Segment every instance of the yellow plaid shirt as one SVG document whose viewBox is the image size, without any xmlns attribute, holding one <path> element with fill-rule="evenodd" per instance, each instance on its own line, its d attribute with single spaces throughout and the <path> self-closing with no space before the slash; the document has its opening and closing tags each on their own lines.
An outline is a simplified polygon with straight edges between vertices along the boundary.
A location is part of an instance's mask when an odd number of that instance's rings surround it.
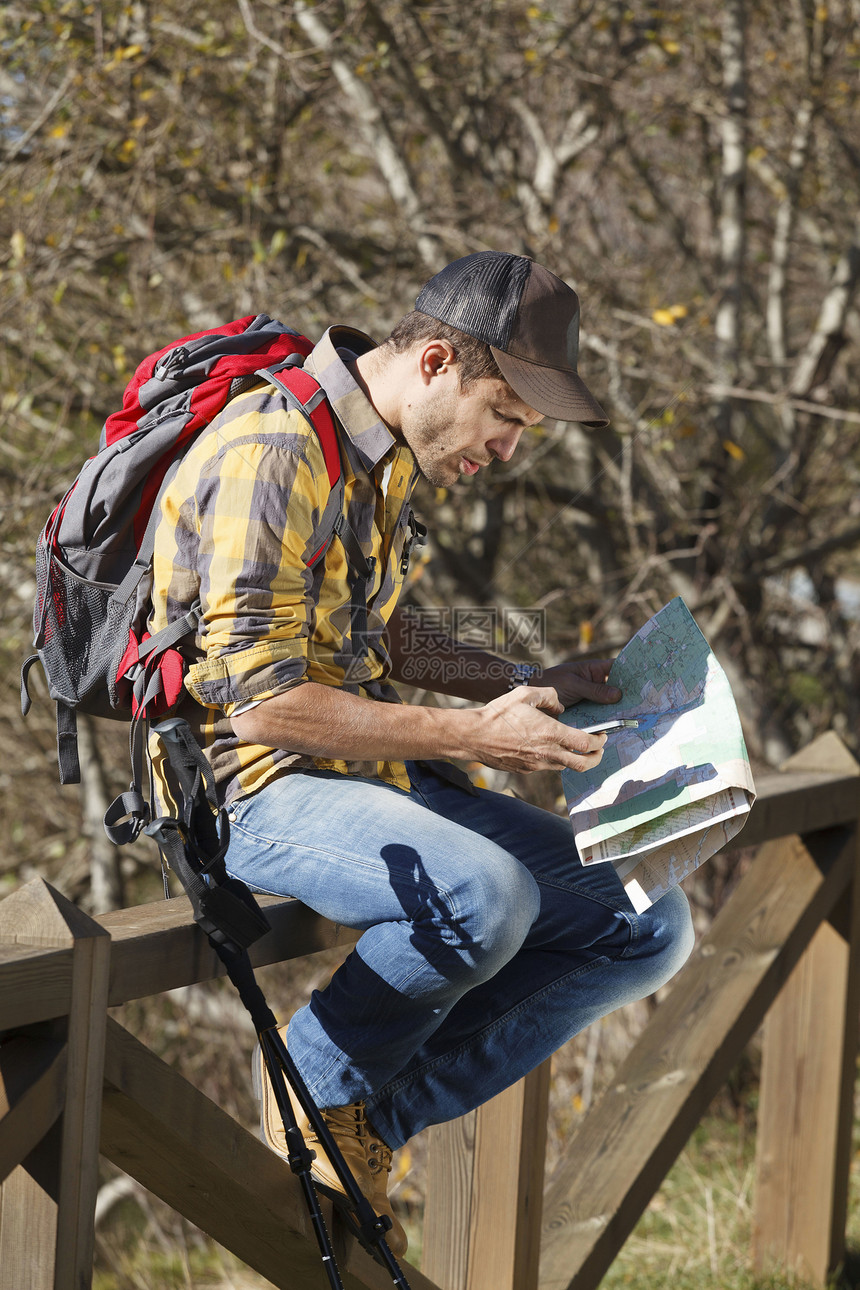
<svg viewBox="0 0 860 1290">
<path fill-rule="evenodd" d="M 288 409 L 278 387 L 262 384 L 233 399 L 187 452 L 162 497 L 154 550 L 151 631 L 162 629 L 200 600 L 203 620 L 193 646 L 185 650 L 191 664 L 185 682 L 190 698 L 180 709 L 210 758 L 224 803 L 257 790 L 276 776 L 298 769 L 319 768 L 382 779 L 408 789 L 408 778 L 403 763 L 329 760 L 242 742 L 234 734 L 228 717 L 243 705 L 270 698 L 308 679 L 392 703 L 401 701 L 390 681 L 386 626 L 402 587 L 401 557 L 409 529 L 410 499 L 418 474 L 411 450 L 397 443 L 351 375 L 346 360 L 374 347 L 369 336 L 338 326 L 327 331 L 304 364 L 326 391 L 340 434 L 350 437 L 355 468 L 343 450 L 344 510 L 366 556 L 376 558 L 368 585 L 367 640 L 351 640 L 351 573 L 342 542 L 334 536 L 324 556 L 310 567 L 308 561 L 320 545 L 318 526 L 331 491 L 323 451 L 315 433 L 301 414 Z"/>
</svg>

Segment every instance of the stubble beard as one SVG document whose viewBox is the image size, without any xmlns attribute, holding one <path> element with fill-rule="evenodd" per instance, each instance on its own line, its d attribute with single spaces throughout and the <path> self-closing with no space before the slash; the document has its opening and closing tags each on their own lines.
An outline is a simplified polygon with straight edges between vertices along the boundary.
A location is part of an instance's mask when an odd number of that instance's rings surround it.
<svg viewBox="0 0 860 1290">
<path fill-rule="evenodd" d="M 458 481 L 460 475 L 458 450 L 453 442 L 446 444 L 446 429 L 450 421 L 440 406 L 413 410 L 408 423 L 402 427 L 403 435 L 414 456 L 419 473 L 433 487 L 449 487 Z"/>
</svg>

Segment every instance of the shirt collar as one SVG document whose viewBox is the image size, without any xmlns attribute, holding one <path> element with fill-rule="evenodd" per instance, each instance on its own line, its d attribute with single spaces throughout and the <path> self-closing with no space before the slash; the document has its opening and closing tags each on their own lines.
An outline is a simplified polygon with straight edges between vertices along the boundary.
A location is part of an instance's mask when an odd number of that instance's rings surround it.
<svg viewBox="0 0 860 1290">
<path fill-rule="evenodd" d="M 350 358 L 359 356 L 375 347 L 375 342 L 366 334 L 346 326 L 335 326 L 327 330 L 305 361 L 304 366 L 316 379 L 324 390 L 328 400 L 367 469 L 372 469 L 384 456 L 397 446 L 397 442 L 354 378 L 346 363 Z"/>
</svg>

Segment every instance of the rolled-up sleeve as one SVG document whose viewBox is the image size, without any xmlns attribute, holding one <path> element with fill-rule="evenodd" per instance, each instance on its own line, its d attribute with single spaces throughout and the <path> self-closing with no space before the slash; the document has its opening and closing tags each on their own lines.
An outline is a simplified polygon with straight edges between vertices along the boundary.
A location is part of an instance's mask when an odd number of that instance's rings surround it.
<svg viewBox="0 0 860 1290">
<path fill-rule="evenodd" d="M 185 687 L 199 703 L 230 715 L 239 704 L 266 699 L 303 681 L 306 672 L 308 641 L 313 634 L 316 607 L 313 575 L 308 566 L 329 489 L 324 469 L 314 469 L 300 452 L 277 444 L 241 441 L 224 447 L 205 465 L 191 500 L 202 618 L 201 635 L 202 658 L 190 667 Z"/>
</svg>

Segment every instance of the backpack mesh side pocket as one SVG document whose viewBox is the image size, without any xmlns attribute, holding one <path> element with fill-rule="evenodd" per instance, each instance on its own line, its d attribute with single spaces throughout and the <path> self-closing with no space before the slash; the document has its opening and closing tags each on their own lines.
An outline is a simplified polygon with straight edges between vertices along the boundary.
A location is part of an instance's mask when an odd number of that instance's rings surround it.
<svg viewBox="0 0 860 1290">
<path fill-rule="evenodd" d="M 34 621 L 37 648 L 43 664 L 52 698 L 99 716 L 128 716 L 114 711 L 117 700 L 116 673 L 136 608 L 135 598 L 125 605 L 112 601 L 115 586 L 94 583 L 75 574 L 55 551 L 46 544 L 39 544 L 36 561 L 37 599 Z"/>
</svg>

